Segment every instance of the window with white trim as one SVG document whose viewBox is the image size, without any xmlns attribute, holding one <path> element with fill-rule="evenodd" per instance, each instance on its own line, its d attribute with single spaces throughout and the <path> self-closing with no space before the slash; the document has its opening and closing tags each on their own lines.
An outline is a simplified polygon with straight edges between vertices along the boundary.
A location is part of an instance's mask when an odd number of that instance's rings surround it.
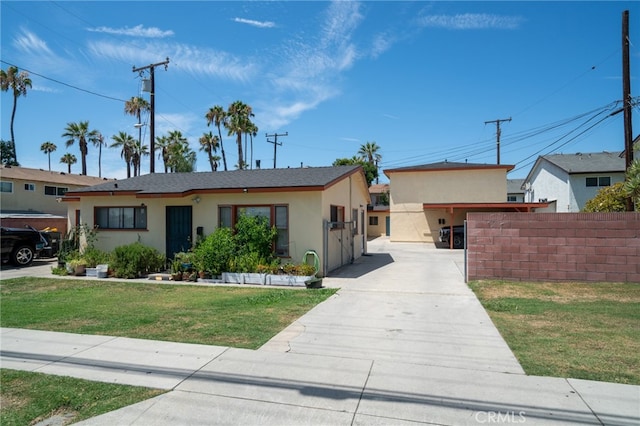
<svg viewBox="0 0 640 426">
<path fill-rule="evenodd" d="M 606 187 L 611 185 L 611 178 L 608 176 L 605 176 L 601 177 L 587 177 L 586 180 L 586 187 Z"/>
<path fill-rule="evenodd" d="M 34 192 L 36 189 L 36 187 L 34 183 L 25 183 L 24 185 L 24 189 L 25 191 Z"/>
<path fill-rule="evenodd" d="M 1 181 L 0 184 L 0 192 L 3 193 L 13 193 L 13 182 L 7 181 Z"/>
<path fill-rule="evenodd" d="M 67 187 L 63 187 L 49 186 L 45 185 L 44 188 L 44 193 L 45 195 L 58 196 L 64 196 L 68 190 L 68 188 Z"/>
</svg>

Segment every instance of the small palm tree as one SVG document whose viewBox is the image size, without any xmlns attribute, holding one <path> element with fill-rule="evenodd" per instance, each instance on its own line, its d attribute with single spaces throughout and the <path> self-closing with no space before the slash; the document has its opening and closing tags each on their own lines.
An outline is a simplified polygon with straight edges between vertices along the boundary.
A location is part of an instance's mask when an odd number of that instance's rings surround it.
<svg viewBox="0 0 640 426">
<path fill-rule="evenodd" d="M 17 99 L 21 96 L 27 96 L 27 88 L 32 88 L 32 82 L 29 75 L 26 71 L 19 72 L 17 67 L 13 66 L 10 66 L 7 71 L 3 70 L 0 70 L 0 89 L 3 91 L 7 91 L 11 89 L 13 93 L 13 105 L 10 124 L 11 143 L 13 151 L 13 162 L 17 165 L 17 157 L 15 147 L 14 126 L 14 122 L 17 105 Z"/>
<path fill-rule="evenodd" d="M 51 170 L 51 153 L 55 151 L 56 151 L 57 147 L 53 142 L 47 141 L 47 142 L 42 143 L 40 148 L 44 153 L 48 155 L 48 168 L 50 172 Z"/>
<path fill-rule="evenodd" d="M 79 145 L 82 165 L 82 175 L 87 175 L 87 170 L 86 157 L 88 153 L 88 142 L 94 143 L 94 140 L 98 138 L 99 132 L 95 130 L 89 131 L 89 121 L 82 121 L 77 123 L 70 122 L 65 129 L 65 133 L 62 134 L 62 137 L 67 138 L 66 145 L 67 147 L 72 146 L 77 139 Z"/>
<path fill-rule="evenodd" d="M 196 154 L 190 147 L 187 139 L 182 135 L 180 131 L 170 131 L 167 137 L 168 141 L 167 153 L 168 155 L 168 165 L 170 172 L 191 172 L 195 170 Z"/>
<path fill-rule="evenodd" d="M 127 178 L 131 178 L 131 169 L 134 150 L 134 147 L 136 143 L 135 139 L 130 135 L 125 132 L 120 131 L 117 135 L 112 136 L 112 140 L 115 142 L 110 145 L 110 148 L 121 148 L 121 158 L 124 159 L 127 166 Z"/>
<path fill-rule="evenodd" d="M 214 153 L 216 153 L 219 142 L 218 136 L 214 136 L 211 131 L 203 134 L 203 136 L 199 139 L 200 145 L 200 150 L 207 152 L 208 158 L 212 171 L 217 171 L 217 161 L 214 160 Z"/>
<path fill-rule="evenodd" d="M 60 162 L 61 163 L 67 164 L 68 168 L 68 173 L 71 174 L 71 165 L 76 163 L 77 159 L 75 155 L 68 153 L 65 154 L 65 155 L 61 157 Z"/>
<path fill-rule="evenodd" d="M 219 105 L 217 105 L 209 109 L 205 116 L 207 122 L 207 126 L 213 123 L 217 127 L 223 163 L 224 170 L 227 171 L 227 163 L 224 149 L 222 140 L 221 127 L 225 123 L 227 118 L 227 114 L 223 107 Z"/>
<path fill-rule="evenodd" d="M 142 157 L 149 156 L 149 151 L 147 145 L 141 145 L 140 141 L 136 141 L 133 146 L 132 153 L 132 160 L 133 172 L 134 176 L 139 176 L 141 173 L 141 165 Z"/>
</svg>

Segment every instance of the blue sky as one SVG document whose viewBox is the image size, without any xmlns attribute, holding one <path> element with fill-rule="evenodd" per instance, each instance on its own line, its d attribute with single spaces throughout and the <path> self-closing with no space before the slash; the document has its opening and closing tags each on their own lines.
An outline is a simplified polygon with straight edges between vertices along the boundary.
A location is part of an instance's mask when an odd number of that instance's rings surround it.
<svg viewBox="0 0 640 426">
<path fill-rule="evenodd" d="M 131 69 L 171 59 L 167 70 L 156 68 L 156 137 L 179 129 L 198 153 L 197 171 L 210 171 L 205 153 L 198 151 L 198 138 L 209 129 L 203 116 L 210 107 L 240 100 L 252 106 L 259 131 L 254 141 L 253 159 L 261 159 L 262 168 L 273 168 L 273 147 L 264 135 L 288 132 L 277 152 L 277 167 L 326 166 L 338 158 L 353 157 L 363 143 L 375 141 L 381 148 L 380 174 L 385 169 L 444 161 L 496 163 L 496 125 L 485 121 L 513 118 L 501 124 L 501 163 L 516 165 L 509 178 L 524 177 L 539 154 L 615 151 L 624 149 L 622 113 L 605 119 L 622 97 L 622 11 L 630 10 L 632 95 L 638 96 L 640 60 L 640 2 L 582 2 L 243 2 L 183 1 L 33 2 L 1 1 L 1 69 L 14 65 L 29 71 L 34 87 L 19 100 L 14 127 L 21 166 L 48 169 L 47 156 L 39 150 L 42 143 L 49 140 L 59 147 L 52 155 L 52 170 L 67 171 L 58 159 L 68 151 L 79 157 L 71 172 L 81 172 L 78 144 L 66 148 L 62 136 L 67 123 L 87 120 L 111 142 L 111 136 L 123 130 L 137 138 L 136 119 L 123 113 L 124 101 L 141 94 L 141 78 Z M 105 149 L 102 160 L 102 176 L 126 178 L 125 165 L 117 149 Z M 1 93 L 1 139 L 10 140 L 11 94 Z M 238 160 L 233 138 L 222 134 L 230 169 Z M 98 175 L 98 150 L 90 145 L 88 159 L 89 174 Z M 640 109 L 634 108 L 634 136 L 640 132 Z M 143 161 L 143 174 L 149 171 L 149 158 Z M 156 159 L 156 171 L 162 170 L 161 161 Z"/>
</svg>

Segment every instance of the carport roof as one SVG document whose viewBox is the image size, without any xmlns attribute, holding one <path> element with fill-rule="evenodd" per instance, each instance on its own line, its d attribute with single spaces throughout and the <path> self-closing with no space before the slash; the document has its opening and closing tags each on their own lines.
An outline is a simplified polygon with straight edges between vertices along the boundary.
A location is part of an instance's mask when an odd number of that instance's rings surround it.
<svg viewBox="0 0 640 426">
<path fill-rule="evenodd" d="M 444 209 L 451 213 L 456 209 L 498 209 L 503 211 L 524 212 L 531 212 L 537 208 L 544 208 L 548 207 L 549 203 L 538 202 L 534 203 L 514 202 L 497 202 L 495 203 L 423 203 L 423 209 L 427 210 L 430 209 Z"/>
</svg>

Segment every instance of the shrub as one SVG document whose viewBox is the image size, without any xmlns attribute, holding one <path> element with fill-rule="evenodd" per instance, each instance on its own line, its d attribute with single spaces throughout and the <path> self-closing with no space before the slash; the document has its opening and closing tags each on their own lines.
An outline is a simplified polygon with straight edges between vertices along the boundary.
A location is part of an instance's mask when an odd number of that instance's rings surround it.
<svg viewBox="0 0 640 426">
<path fill-rule="evenodd" d="M 314 266 L 307 264 L 294 264 L 289 263 L 282 265 L 281 269 L 283 273 L 288 275 L 305 276 L 310 276 L 314 275 L 316 271 Z"/>
<path fill-rule="evenodd" d="M 108 264 L 110 260 L 110 254 L 94 247 L 87 247 L 82 254 L 82 257 L 85 261 L 87 267 L 91 268 L 95 268 L 99 264 Z"/>
<path fill-rule="evenodd" d="M 235 239 L 239 255 L 252 254 L 256 254 L 259 259 L 270 261 L 273 259 L 273 243 L 277 235 L 277 229 L 269 226 L 267 218 L 260 216 L 248 216 L 244 215 L 239 217 L 235 228 L 236 230 Z"/>
<path fill-rule="evenodd" d="M 211 234 L 206 237 L 193 251 L 194 261 L 199 268 L 208 273 L 214 275 L 219 275 L 223 272 L 229 271 L 230 262 L 236 255 L 236 246 L 231 228 L 218 228 Z"/>
<path fill-rule="evenodd" d="M 154 272 L 158 272 L 164 268 L 166 260 L 165 256 L 153 248 L 145 246 L 138 242 L 127 245 L 116 247 L 113 252 L 111 258 L 110 267 L 113 271 L 114 275 L 119 278 L 136 278 L 143 275 Z"/>
</svg>

